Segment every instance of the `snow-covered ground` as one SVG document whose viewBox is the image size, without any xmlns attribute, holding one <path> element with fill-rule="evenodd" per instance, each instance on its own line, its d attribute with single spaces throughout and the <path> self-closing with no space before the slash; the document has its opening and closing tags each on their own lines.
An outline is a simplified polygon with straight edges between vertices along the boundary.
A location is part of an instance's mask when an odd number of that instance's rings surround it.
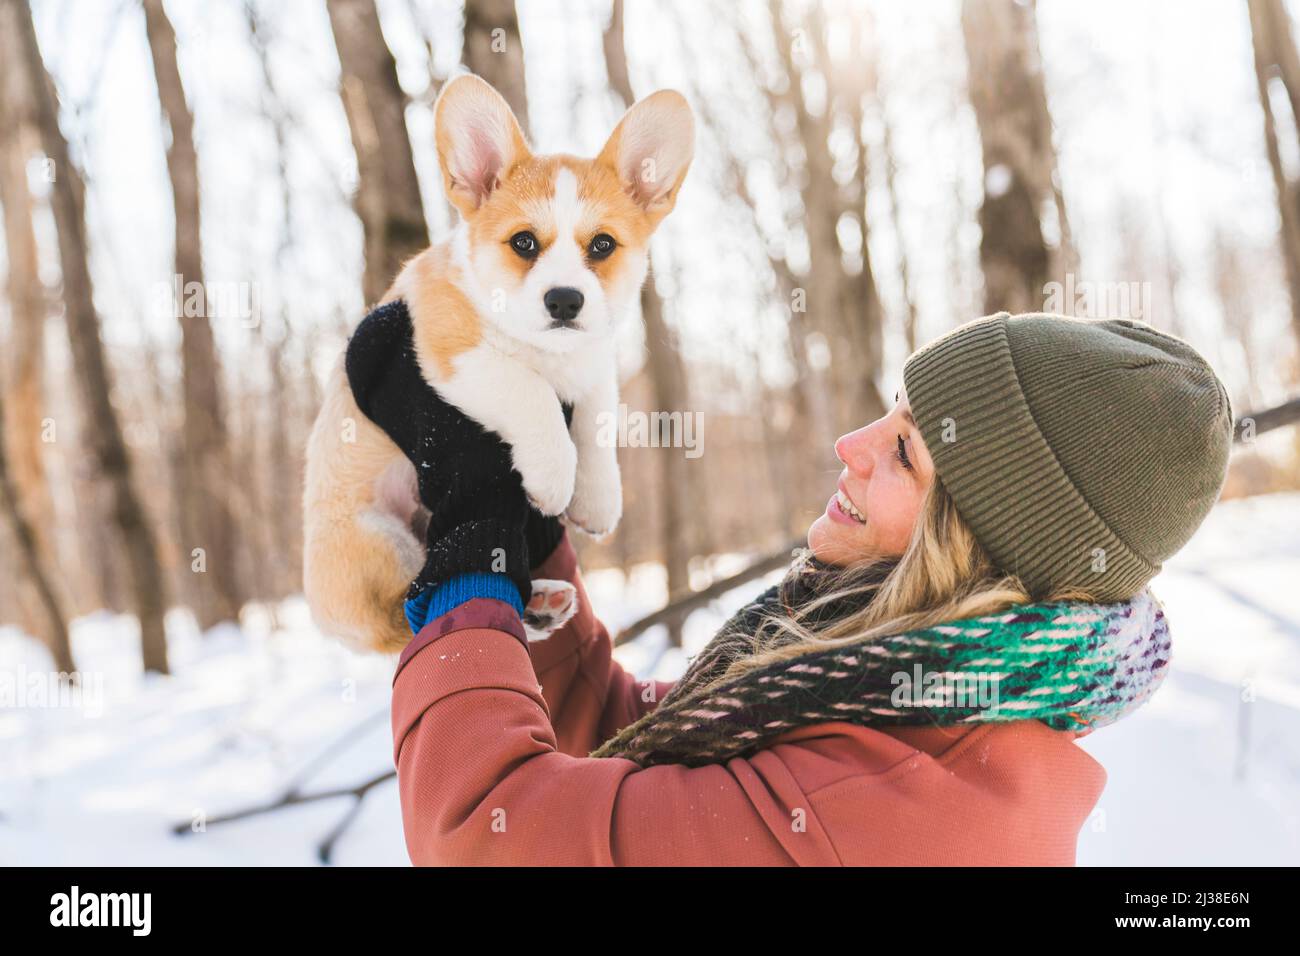
<svg viewBox="0 0 1300 956">
<path fill-rule="evenodd" d="M 307 864 L 317 862 L 319 846 L 356 803 L 351 796 L 337 796 L 234 822 L 216 822 L 222 814 L 272 801 L 298 780 L 304 793 L 352 788 L 392 769 L 387 707 L 392 663 L 351 654 L 314 633 L 301 601 L 279 606 L 276 621 L 253 615 L 242 630 L 199 637 L 182 613 L 169 620 L 172 677 L 142 677 L 132 619 L 100 615 L 75 622 L 74 651 L 87 677 L 76 699 L 43 681 L 51 666 L 41 646 L 14 631 L 0 631 L 0 864 Z M 1097 810 L 1081 834 L 1078 860 L 1083 864 L 1300 864 L 1300 494 L 1224 502 L 1154 584 L 1170 615 L 1175 651 L 1172 673 L 1153 701 L 1134 715 L 1079 742 L 1106 767 L 1110 779 Z M 395 786 L 391 780 L 377 784 L 333 849 L 337 864 L 406 864 Z M 643 676 L 674 678 L 731 610 L 765 584 L 756 581 L 687 621 L 684 651 L 664 651 L 664 633 L 652 632 L 616 653 L 623 665 Z M 661 570 L 644 567 L 625 582 L 617 572 L 592 573 L 587 582 L 599 614 L 613 630 L 657 606 L 664 590 Z"/>
<path fill-rule="evenodd" d="M 1165 683 L 1148 704 L 1128 718 L 1081 739 L 1079 744 L 1101 762 L 1110 777 L 1098 807 L 1079 840 L 1079 862 L 1084 865 L 1191 864 L 1300 865 L 1300 494 L 1280 494 L 1220 503 L 1186 548 L 1170 561 L 1152 585 L 1167 609 L 1173 640 L 1173 664 Z"/>
</svg>

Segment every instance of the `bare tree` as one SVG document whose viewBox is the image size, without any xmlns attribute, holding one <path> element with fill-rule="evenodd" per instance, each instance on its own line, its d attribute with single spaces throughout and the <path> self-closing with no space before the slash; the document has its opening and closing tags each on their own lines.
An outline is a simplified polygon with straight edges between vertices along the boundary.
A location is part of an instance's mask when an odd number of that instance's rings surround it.
<svg viewBox="0 0 1300 956">
<path fill-rule="evenodd" d="M 385 42 L 374 0 L 325 0 L 340 62 L 340 88 L 359 169 L 355 205 L 363 226 L 365 246 L 363 292 L 367 305 L 379 301 L 404 261 L 430 244 L 405 118 L 406 98 L 399 85 L 394 58 Z"/>
<path fill-rule="evenodd" d="M 1239 345 L 1246 374 L 1244 383 L 1233 397 L 1234 403 L 1249 409 L 1260 408 L 1258 356 L 1262 355 L 1256 341 L 1255 311 L 1252 301 L 1255 286 L 1247 264 L 1248 252 L 1243 251 L 1240 238 L 1231 234 L 1222 224 L 1217 224 L 1213 234 L 1213 269 L 1214 285 L 1223 318 L 1224 329 Z"/>
<path fill-rule="evenodd" d="M 786 93 L 775 95 L 793 107 L 804 165 L 798 181 L 810 257 L 804 300 L 812 330 L 827 338 L 834 427 L 841 432 L 881 416 L 886 408 L 873 381 L 882 359 L 882 309 L 871 268 L 865 214 L 866 153 L 860 136 L 868 77 L 861 63 L 841 65 L 833 63 L 827 43 L 827 25 L 823 9 L 815 4 L 805 11 L 807 19 L 794 26 L 784 23 L 781 0 L 768 0 L 769 20 L 788 85 Z M 830 140 L 837 121 L 847 126 L 856 145 L 855 174 L 844 187 L 837 182 Z M 851 223 L 860 236 L 860 261 L 855 269 L 847 269 L 840 234 L 844 223 Z M 801 80 L 805 73 L 817 73 L 826 84 L 827 102 L 817 110 L 805 98 L 805 87 Z"/>
<path fill-rule="evenodd" d="M 864 57 L 868 73 L 868 91 L 875 104 L 881 132 L 881 155 L 890 221 L 898 248 L 900 285 L 904 308 L 903 334 L 906 350 L 909 355 L 917 349 L 917 310 L 911 282 L 909 257 L 902 225 L 901 206 L 897 181 L 898 167 L 893 137 L 893 126 L 889 113 L 885 91 L 880 81 L 880 57 L 874 48 L 869 59 Z"/>
<path fill-rule="evenodd" d="M 105 482 L 112 490 L 112 518 L 119 532 L 129 571 L 134 607 L 140 621 L 143 664 L 146 670 L 166 673 L 168 668 L 163 614 L 167 605 L 164 581 L 155 537 L 133 483 L 131 462 L 111 396 L 110 375 L 104 353 L 87 257 L 83 182 L 70 160 L 67 143 L 59 127 L 57 99 L 42 59 L 29 6 L 21 0 L 0 0 L 6 23 L 0 32 L 14 35 L 37 108 L 37 120 L 44 151 L 54 170 L 51 201 L 60 252 L 65 319 L 76 378 L 87 422 L 82 434 Z"/>
<path fill-rule="evenodd" d="M 69 642 L 64 588 L 58 584 L 53 536 L 55 516 L 42 454 L 42 420 L 44 416 L 44 361 L 46 302 L 41 280 L 26 167 L 35 147 L 35 129 L 25 75 L 16 50 L 8 11 L 4 11 L 4 29 L 0 36 L 0 127 L 9 133 L 0 143 L 0 203 L 3 207 L 8 274 L 7 290 L 11 308 L 11 335 L 4 356 L 10 372 L 0 384 L 0 473 L 5 511 L 23 560 L 24 584 L 17 593 L 25 625 L 47 645 L 60 671 L 75 670 Z"/>
<path fill-rule="evenodd" d="M 472 0 L 464 6 L 464 44 L 463 59 L 469 70 L 483 78 L 503 95 L 526 133 L 529 129 L 523 47 L 514 0 Z"/>
<path fill-rule="evenodd" d="M 1042 308 L 1045 283 L 1065 272 L 1069 232 L 1057 176 L 1051 124 L 1039 54 L 1034 5 L 1008 0 L 963 0 L 962 22 L 968 61 L 968 88 L 981 138 L 984 173 L 984 198 L 978 215 L 982 232 L 980 260 L 985 280 L 985 311 L 1031 311 Z M 1063 242 L 1051 248 L 1043 235 L 1041 218 L 1048 207 L 1056 209 Z"/>
<path fill-rule="evenodd" d="M 1280 216 L 1280 240 L 1291 304 L 1293 331 L 1300 342 L 1300 183 L 1288 176 L 1284 168 L 1270 85 L 1275 80 L 1280 83 L 1289 104 L 1291 115 L 1287 128 L 1294 131 L 1300 121 L 1300 61 L 1289 17 L 1280 0 L 1247 0 L 1252 33 L 1256 81 L 1263 119 L 1266 150 L 1275 185 Z"/>
<path fill-rule="evenodd" d="M 258 342 L 265 354 L 269 381 L 264 472 L 267 476 L 263 520 L 270 546 L 268 550 L 272 581 L 268 582 L 272 595 L 281 596 L 301 589 L 301 508 L 296 505 L 298 486 L 295 476 L 302 470 L 301 449 L 289 437 L 293 411 L 289 405 L 290 376 L 286 375 L 287 347 L 291 336 L 289 308 L 282 297 L 280 304 L 280 336 L 272 340 L 266 333 L 266 322 L 257 326 Z M 252 0 L 246 0 L 245 13 L 251 44 L 257 58 L 263 82 L 262 113 L 271 128 L 276 146 L 276 177 L 282 203 L 275 257 L 276 273 L 288 274 L 295 231 L 294 195 L 288 167 L 290 133 L 292 128 L 290 113 L 275 82 L 266 26 Z"/>
<path fill-rule="evenodd" d="M 189 601 L 202 630 L 224 621 L 238 621 L 243 600 L 237 574 L 236 546 L 237 522 L 229 503 L 230 457 L 219 360 L 206 306 L 193 316 L 185 301 L 176 303 L 182 334 L 181 354 L 184 421 L 182 428 L 178 496 L 182 553 L 202 548 L 205 571 L 185 576 Z M 187 300 L 192 288 L 205 289 L 202 261 L 198 160 L 193 135 L 194 121 L 180 76 L 175 33 L 160 0 L 143 0 L 146 29 L 163 117 L 170 134 L 166 154 L 174 205 L 174 262 L 177 284 Z"/>
<path fill-rule="evenodd" d="M 692 529 L 698 525 L 689 504 L 693 501 L 686 457 L 672 448 L 669 417 L 662 415 L 658 459 L 662 484 L 662 519 L 659 531 L 666 569 L 669 601 L 676 600 L 689 592 L 689 560 L 694 550 Z M 672 330 L 665 320 L 663 302 L 650 278 L 643 288 L 641 298 L 649 374 L 656 408 L 664 412 L 685 411 L 688 407 L 687 374 Z M 624 0 L 613 0 L 610 21 L 602 36 L 608 78 L 612 89 L 624 109 L 630 107 L 635 100 L 629 77 L 624 36 Z M 676 617 L 667 621 L 671 646 L 680 646 L 683 618 Z"/>
<path fill-rule="evenodd" d="M 39 610 L 40 630 L 60 672 L 71 675 L 75 670 L 69 642 L 67 619 L 55 584 L 56 572 L 47 559 L 48 551 L 42 547 L 34 528 L 28 519 L 19 493 L 9 469 L 6 445 L 5 402 L 0 398 L 0 510 L 3 514 L 20 553 L 23 569 L 37 598 Z"/>
<path fill-rule="evenodd" d="M 763 387 L 762 435 L 781 536 L 788 534 L 790 522 L 800 522 L 800 509 L 815 503 L 809 493 L 825 475 L 822 466 L 828 462 L 836 433 L 827 371 L 811 362 L 809 342 L 821 317 L 796 308 L 808 280 L 792 271 L 782 240 L 794 227 L 785 213 L 777 232 L 769 233 L 760 220 L 759 205 L 747 184 L 746 165 L 750 158 L 738 151 L 732 132 L 735 112 L 728 108 L 731 89 L 700 88 L 695 78 L 683 77 L 698 114 L 700 136 L 713 142 L 712 152 L 724 159 L 724 194 L 736 204 L 755 233 L 771 273 L 771 301 L 779 304 L 787 320 L 786 344 L 795 373 L 793 386 L 786 392 Z M 696 60 L 724 55 L 715 40 L 730 38 L 732 54 L 738 53 L 744 67 L 736 73 L 741 83 L 754 82 L 766 101 L 765 128 L 771 142 L 781 144 L 786 138 L 776 118 L 781 111 L 796 109 L 789 89 L 777 90 L 765 84 L 754 37 L 731 20 L 718 20 L 714 28 L 703 30 L 685 25 L 680 16 L 672 17 L 678 40 Z M 786 149 L 765 156 L 783 190 L 799 191 L 799 171 L 788 161 Z M 756 529 L 764 541 L 774 529 Z M 699 43 L 709 41 L 708 49 L 701 49 Z M 752 350 L 757 371 L 757 349 Z"/>
</svg>

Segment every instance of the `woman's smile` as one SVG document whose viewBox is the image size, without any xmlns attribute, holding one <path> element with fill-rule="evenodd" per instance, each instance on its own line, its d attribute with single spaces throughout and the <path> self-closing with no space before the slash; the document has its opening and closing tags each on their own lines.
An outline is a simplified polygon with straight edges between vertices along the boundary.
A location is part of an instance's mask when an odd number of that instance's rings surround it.
<svg viewBox="0 0 1300 956">
<path fill-rule="evenodd" d="M 827 514 L 832 520 L 842 523 L 861 525 L 866 525 L 866 518 L 856 506 L 845 488 L 843 478 L 841 478 L 835 495 L 828 501 Z"/>
</svg>

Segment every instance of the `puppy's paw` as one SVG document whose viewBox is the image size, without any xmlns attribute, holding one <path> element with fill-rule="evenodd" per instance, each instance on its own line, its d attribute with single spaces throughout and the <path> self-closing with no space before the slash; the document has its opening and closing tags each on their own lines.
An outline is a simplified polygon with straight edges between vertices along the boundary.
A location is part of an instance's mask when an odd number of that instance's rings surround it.
<svg viewBox="0 0 1300 956">
<path fill-rule="evenodd" d="M 532 583 L 532 594 L 522 618 L 528 642 L 544 640 L 570 620 L 578 608 L 576 588 L 567 582 L 547 579 L 534 579 Z"/>
<path fill-rule="evenodd" d="M 513 464 L 522 477 L 525 491 L 532 505 L 541 513 L 548 516 L 561 514 L 572 498 L 574 493 L 577 458 L 576 448 L 567 433 L 550 439 L 534 438 L 521 442 L 516 442 L 513 448 Z"/>
<path fill-rule="evenodd" d="M 564 516 L 571 523 L 589 534 L 599 538 L 613 531 L 621 518 L 622 504 L 621 476 L 616 463 L 609 465 L 593 462 L 584 465 L 577 475 L 573 497 Z"/>
</svg>

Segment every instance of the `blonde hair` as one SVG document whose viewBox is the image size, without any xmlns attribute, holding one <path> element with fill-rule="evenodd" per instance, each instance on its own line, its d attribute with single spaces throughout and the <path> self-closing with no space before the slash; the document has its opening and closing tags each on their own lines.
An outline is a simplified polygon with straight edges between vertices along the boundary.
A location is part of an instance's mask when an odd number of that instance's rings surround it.
<svg viewBox="0 0 1300 956">
<path fill-rule="evenodd" d="M 976 538 L 936 476 L 926 494 L 906 550 L 900 558 L 872 556 L 838 570 L 818 596 L 790 612 L 768 613 L 747 639 L 749 651 L 733 660 L 713 684 L 731 680 L 761 666 L 816 651 L 868 642 L 880 637 L 930 627 L 946 621 L 998 613 L 1013 605 L 1030 603 L 1034 600 L 1020 578 L 1000 572 Z M 1093 601 L 1095 597 L 1078 588 L 1063 588 L 1041 598 L 1045 600 Z M 838 616 L 823 624 L 817 623 L 818 614 L 842 602 L 861 608 L 850 614 Z M 803 572 L 812 554 L 805 550 L 793 563 L 786 580 Z"/>
</svg>

